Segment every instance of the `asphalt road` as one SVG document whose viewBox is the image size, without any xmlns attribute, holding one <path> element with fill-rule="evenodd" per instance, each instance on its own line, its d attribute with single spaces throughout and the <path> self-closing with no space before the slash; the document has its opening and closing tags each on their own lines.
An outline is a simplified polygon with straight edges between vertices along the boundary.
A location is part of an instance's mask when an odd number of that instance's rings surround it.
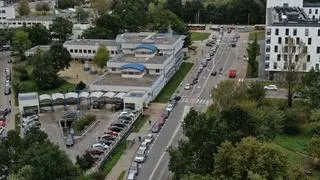
<svg viewBox="0 0 320 180">
<path fill-rule="evenodd" d="M 181 127 L 181 122 L 190 107 L 194 107 L 198 110 L 203 111 L 207 105 L 211 103 L 211 89 L 215 86 L 222 80 L 227 79 L 228 70 L 232 67 L 241 65 L 241 63 L 235 62 L 240 59 L 238 56 L 239 55 L 238 48 L 232 48 L 230 44 L 235 33 L 228 34 L 224 33 L 221 43 L 213 59 L 208 64 L 199 77 L 199 82 L 190 90 L 185 90 L 181 87 L 180 94 L 182 98 L 180 102 L 172 112 L 169 118 L 157 136 L 156 139 L 150 148 L 148 153 L 146 162 L 142 164 L 140 171 L 137 177 L 138 180 L 162 180 L 169 179 L 172 175 L 168 169 L 169 155 L 165 150 L 172 145 L 176 145 L 183 135 Z M 198 67 L 201 62 L 210 48 L 206 47 L 199 47 L 205 51 L 198 54 L 199 54 L 197 67 Z M 219 71 L 220 68 L 223 68 L 223 75 L 211 76 L 211 71 Z M 194 67 L 194 72 L 192 72 L 190 77 L 187 77 L 187 83 L 191 81 L 192 75 L 196 73 L 198 69 Z"/>
</svg>

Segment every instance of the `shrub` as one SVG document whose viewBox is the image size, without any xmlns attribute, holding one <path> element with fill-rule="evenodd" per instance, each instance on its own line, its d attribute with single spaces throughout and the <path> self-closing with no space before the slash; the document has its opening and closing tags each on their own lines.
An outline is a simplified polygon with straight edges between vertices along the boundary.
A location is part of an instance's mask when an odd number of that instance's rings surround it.
<svg viewBox="0 0 320 180">
<path fill-rule="evenodd" d="M 96 116 L 91 114 L 88 114 L 78 121 L 73 122 L 73 124 L 72 124 L 74 129 L 78 132 L 80 132 L 85 129 L 85 127 L 89 125 L 94 121 L 96 120 Z"/>
<path fill-rule="evenodd" d="M 76 86 L 76 90 L 84 90 L 82 89 L 86 88 L 86 84 L 82 81 L 80 81 Z"/>
<path fill-rule="evenodd" d="M 19 77 L 21 81 L 29 80 L 29 76 L 27 70 L 25 69 L 23 69 L 19 71 Z"/>
<path fill-rule="evenodd" d="M 87 151 L 86 153 L 81 156 L 82 157 L 78 156 L 76 158 L 76 165 L 77 163 L 82 170 L 86 170 L 90 169 L 95 162 L 95 160 Z"/>
<path fill-rule="evenodd" d="M 283 129 L 282 127 L 283 133 L 291 135 L 296 135 L 300 133 L 301 131 L 301 123 L 298 117 L 299 117 L 299 112 L 293 109 L 287 109 L 285 112 L 285 117 L 283 123 Z"/>
</svg>

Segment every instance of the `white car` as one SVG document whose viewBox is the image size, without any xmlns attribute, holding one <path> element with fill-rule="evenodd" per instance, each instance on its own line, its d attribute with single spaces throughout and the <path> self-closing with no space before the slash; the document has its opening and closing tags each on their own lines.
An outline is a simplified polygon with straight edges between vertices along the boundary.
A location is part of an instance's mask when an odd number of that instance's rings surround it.
<svg viewBox="0 0 320 180">
<path fill-rule="evenodd" d="M 271 90 L 275 91 L 278 90 L 277 86 L 275 85 L 268 85 L 263 87 L 265 88 L 263 89 L 267 90 Z"/>
<path fill-rule="evenodd" d="M 170 112 L 172 111 L 174 107 L 173 104 L 168 104 L 165 109 L 166 110 Z"/>
<path fill-rule="evenodd" d="M 135 115 L 133 113 L 125 111 L 123 111 L 119 113 L 119 116 L 127 116 L 134 117 Z"/>
<path fill-rule="evenodd" d="M 139 148 L 136 155 L 134 159 L 135 162 L 141 163 L 145 161 L 146 157 L 146 149 L 148 148 L 144 147 L 139 147 Z"/>
<path fill-rule="evenodd" d="M 154 138 L 153 134 L 148 134 L 145 139 L 144 141 L 148 142 L 149 144 L 153 142 Z"/>
<path fill-rule="evenodd" d="M 100 143 L 95 143 L 97 144 L 94 144 L 90 147 L 94 148 L 103 149 L 107 149 L 110 147 L 108 145 Z"/>
<path fill-rule="evenodd" d="M 190 90 L 191 89 L 191 85 L 190 84 L 186 84 L 184 89 L 186 90 Z"/>
</svg>

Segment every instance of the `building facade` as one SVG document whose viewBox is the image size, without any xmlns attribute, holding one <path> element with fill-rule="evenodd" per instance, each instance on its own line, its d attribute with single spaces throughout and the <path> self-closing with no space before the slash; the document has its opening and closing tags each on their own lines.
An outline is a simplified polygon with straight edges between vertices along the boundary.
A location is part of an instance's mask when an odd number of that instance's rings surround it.
<svg viewBox="0 0 320 180">
<path fill-rule="evenodd" d="M 16 18 L 15 17 L 15 8 L 12 6 L 6 6 L 4 3 L 4 1 L 0 1 L 0 29 L 2 29 L 8 27 L 8 21 L 7 23 L 8 19 Z"/>
<path fill-rule="evenodd" d="M 103 45 L 108 49 L 110 57 L 109 61 L 107 63 L 107 73 L 100 77 L 93 83 L 89 86 L 90 91 L 115 92 L 124 92 L 128 94 L 124 97 L 125 106 L 134 106 L 134 102 L 138 102 L 136 108 L 143 106 L 146 107 L 159 93 L 174 74 L 180 67 L 183 61 L 184 54 L 183 47 L 185 36 L 181 35 L 164 34 L 145 32 L 138 33 L 126 33 L 118 35 L 115 40 L 103 40 L 81 39 L 64 42 L 64 46 L 70 53 L 73 59 L 92 60 L 96 53 L 98 48 Z"/>
<path fill-rule="evenodd" d="M 320 7 L 316 4 L 303 4 L 303 0 L 288 1 L 290 0 L 267 0 L 266 23 L 265 55 L 265 70 L 270 79 L 273 79 L 275 74 L 288 70 L 288 63 L 292 58 L 292 62 L 299 59 L 298 63 L 295 64 L 298 71 L 303 72 L 309 72 L 312 68 L 319 69 L 320 59 L 320 22 L 319 24 L 320 16 Z M 307 53 L 303 56 L 299 56 L 303 54 L 302 51 Z M 290 41 L 291 39 L 294 45 L 290 45 Z M 288 52 L 292 50 L 293 54 Z"/>
</svg>

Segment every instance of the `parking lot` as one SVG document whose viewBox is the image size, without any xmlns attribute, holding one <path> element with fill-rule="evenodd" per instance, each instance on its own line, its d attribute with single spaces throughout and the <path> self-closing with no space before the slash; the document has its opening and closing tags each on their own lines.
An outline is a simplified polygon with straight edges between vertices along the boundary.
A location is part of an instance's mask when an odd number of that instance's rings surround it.
<svg viewBox="0 0 320 180">
<path fill-rule="evenodd" d="M 97 123 L 87 134 L 80 138 L 75 140 L 75 144 L 71 147 L 66 147 L 66 140 L 59 125 L 59 121 L 63 116 L 68 111 L 76 109 L 76 106 L 68 105 L 66 110 L 63 106 L 58 106 L 54 107 L 54 112 L 52 112 L 51 108 L 46 108 L 47 112 L 39 114 L 39 119 L 41 123 L 41 129 L 47 133 L 50 140 L 56 144 L 62 149 L 66 151 L 70 158 L 75 162 L 77 155 L 82 155 L 92 144 L 96 143 L 98 136 L 106 132 L 109 126 L 113 121 L 117 119 L 117 113 L 109 109 L 104 109 L 100 110 L 94 109 L 81 109 L 79 113 L 86 114 L 92 114 L 96 115 Z"/>
</svg>

